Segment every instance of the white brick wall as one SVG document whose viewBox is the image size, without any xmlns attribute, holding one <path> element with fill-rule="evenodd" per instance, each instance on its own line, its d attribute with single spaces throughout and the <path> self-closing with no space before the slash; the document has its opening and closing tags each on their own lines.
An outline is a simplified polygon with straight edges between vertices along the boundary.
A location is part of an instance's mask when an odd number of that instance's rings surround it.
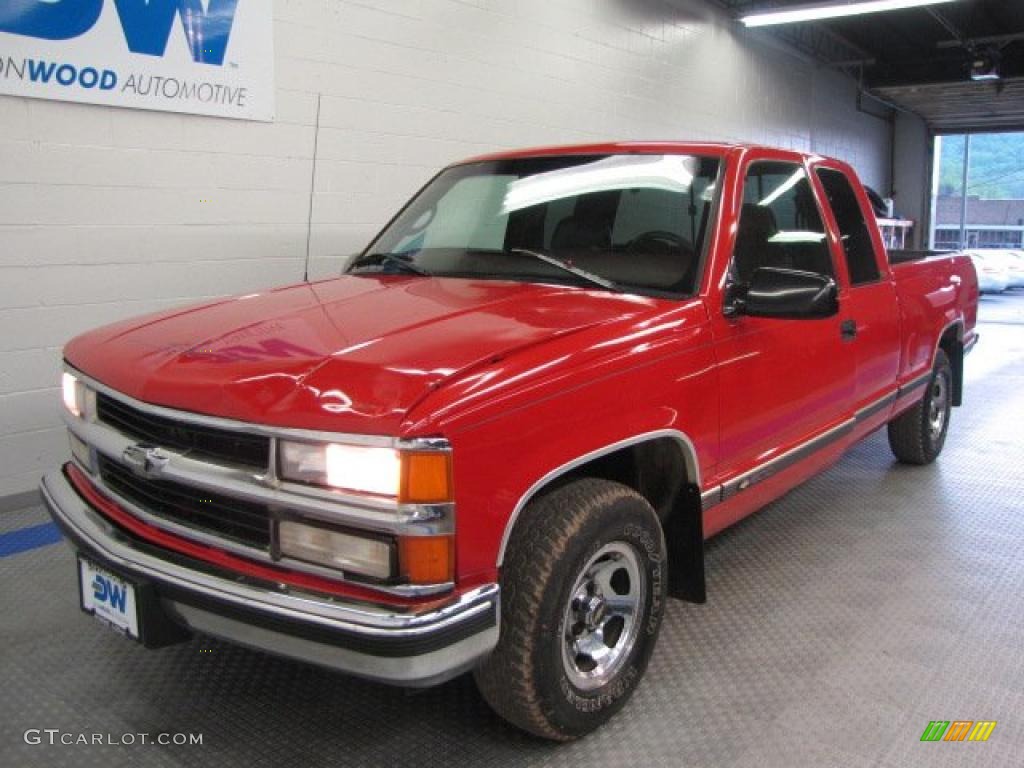
<svg viewBox="0 0 1024 768">
<path fill-rule="evenodd" d="M 496 148 L 605 139 L 742 139 L 818 151 L 848 159 L 877 188 L 888 187 L 888 127 L 856 111 L 853 84 L 737 27 L 705 0 L 276 0 L 275 9 L 277 121 L 267 124 L 0 97 L 0 497 L 28 490 L 67 450 L 57 415 L 57 372 L 61 345 L 77 332 L 102 323 L 188 300 L 302 279 L 318 93 L 321 101 L 313 218 L 311 275 L 331 274 L 437 168 L 455 159 Z"/>
</svg>

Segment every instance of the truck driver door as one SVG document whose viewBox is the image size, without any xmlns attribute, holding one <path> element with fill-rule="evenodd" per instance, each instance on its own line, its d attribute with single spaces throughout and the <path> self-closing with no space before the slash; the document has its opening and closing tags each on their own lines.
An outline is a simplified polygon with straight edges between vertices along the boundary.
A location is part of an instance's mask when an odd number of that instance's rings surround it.
<svg viewBox="0 0 1024 768">
<path fill-rule="evenodd" d="M 798 456 L 808 455 L 819 443 L 805 445 L 849 418 L 855 375 L 854 357 L 842 340 L 841 312 L 829 317 L 791 319 L 748 316 L 741 312 L 729 317 L 728 304 L 723 312 L 713 314 L 721 396 L 719 480 L 726 484 L 725 497 L 747 490 L 787 461 L 768 464 L 782 454 L 805 444 Z M 772 267 L 812 272 L 835 279 L 836 274 L 819 203 L 803 163 L 749 159 L 743 174 L 743 187 L 735 241 L 728 270 L 727 291 L 742 290 L 759 267 Z"/>
</svg>

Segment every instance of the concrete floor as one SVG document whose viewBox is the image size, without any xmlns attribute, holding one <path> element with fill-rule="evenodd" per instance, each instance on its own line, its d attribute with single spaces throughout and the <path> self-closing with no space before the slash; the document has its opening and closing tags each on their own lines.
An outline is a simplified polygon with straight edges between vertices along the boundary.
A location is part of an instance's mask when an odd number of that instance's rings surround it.
<svg viewBox="0 0 1024 768">
<path fill-rule="evenodd" d="M 907 468 L 894 463 L 882 432 L 855 448 L 839 465 L 708 544 L 710 602 L 702 607 L 672 601 L 649 674 L 629 707 L 605 728 L 572 746 L 553 746 L 521 735 L 490 714 L 467 677 L 419 694 L 376 686 L 203 638 L 152 653 L 114 635 L 77 610 L 74 556 L 64 544 L 48 544 L 0 558 L 0 675 L 5 689 L 0 704 L 0 765 L 227 766 L 517 766 L 558 764 L 676 766 L 1022 766 L 1024 757 L 1024 293 L 983 298 L 981 342 L 967 364 L 966 406 L 956 411 L 944 455 L 932 468 Z M 203 733 L 203 746 L 54 746 L 25 744 L 23 733 L 29 728 L 105 734 L 176 732 Z M 919 738 L 930 720 L 997 720 L 998 724 L 987 743 L 921 743 Z M 47 522 L 40 508 L 0 514 L 0 534 Z"/>
</svg>

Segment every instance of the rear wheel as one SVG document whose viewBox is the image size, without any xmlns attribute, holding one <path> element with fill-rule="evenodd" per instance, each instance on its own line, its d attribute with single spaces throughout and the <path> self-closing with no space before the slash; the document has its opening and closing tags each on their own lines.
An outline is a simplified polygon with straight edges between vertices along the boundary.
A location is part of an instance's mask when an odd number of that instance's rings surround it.
<svg viewBox="0 0 1024 768">
<path fill-rule="evenodd" d="M 890 446 L 894 454 L 901 462 L 918 465 L 930 464 L 940 454 L 946 438 L 952 407 L 952 369 L 946 354 L 941 348 L 937 353 L 935 363 L 924 396 L 911 408 L 888 423 L 888 435 Z"/>
<path fill-rule="evenodd" d="M 598 479 L 585 479 L 565 485 L 527 506 L 513 531 L 503 567 L 501 629 L 498 647 L 475 673 L 480 692 L 497 713 L 520 728 L 548 740 L 568 741 L 592 731 L 622 709 L 643 676 L 658 634 L 665 603 L 665 542 L 657 515 L 645 499 L 625 485 Z"/>
</svg>

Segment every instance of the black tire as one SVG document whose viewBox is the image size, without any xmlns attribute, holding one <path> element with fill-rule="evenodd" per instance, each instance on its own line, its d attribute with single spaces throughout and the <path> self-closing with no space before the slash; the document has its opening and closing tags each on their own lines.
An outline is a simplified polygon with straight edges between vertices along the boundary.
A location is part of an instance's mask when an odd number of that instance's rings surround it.
<svg viewBox="0 0 1024 768">
<path fill-rule="evenodd" d="M 888 423 L 888 437 L 891 449 L 898 460 L 904 463 L 916 465 L 925 465 L 934 461 L 941 452 L 947 435 L 952 407 L 952 395 L 953 379 L 951 365 L 944 351 L 940 349 L 937 353 L 932 373 L 922 397 L 914 406 Z"/>
<path fill-rule="evenodd" d="M 624 706 L 642 678 L 655 645 L 666 602 L 667 562 L 664 535 L 656 513 L 643 497 L 624 485 L 600 479 L 582 479 L 565 485 L 527 505 L 509 540 L 501 578 L 501 635 L 495 651 L 474 671 L 478 688 L 491 707 L 506 720 L 529 733 L 550 740 L 569 741 L 596 729 Z M 599 664 L 586 655 L 572 655 L 569 636 L 603 654 L 600 642 L 611 648 L 606 681 Z M 630 624 L 610 604 L 632 600 L 634 585 L 637 603 Z M 612 602 L 604 606 L 598 579 L 608 582 Z M 592 629 L 603 619 L 602 629 Z"/>
</svg>

